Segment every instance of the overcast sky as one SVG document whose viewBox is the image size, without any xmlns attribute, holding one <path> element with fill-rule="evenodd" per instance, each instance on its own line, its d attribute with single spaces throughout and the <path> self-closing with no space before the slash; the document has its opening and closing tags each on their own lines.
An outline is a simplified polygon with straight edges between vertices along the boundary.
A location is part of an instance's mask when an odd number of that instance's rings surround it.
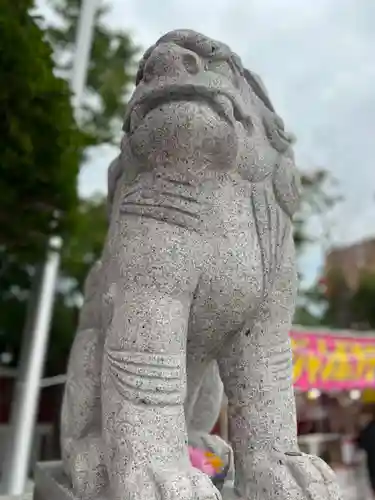
<svg viewBox="0 0 375 500">
<path fill-rule="evenodd" d="M 333 226 L 332 237 L 334 243 L 349 243 L 364 236 L 375 235 L 375 34 L 375 0 L 118 0 L 107 0 L 113 8 L 107 19 L 109 24 L 128 30 L 133 36 L 136 43 L 146 48 L 165 32 L 178 28 L 190 28 L 226 42 L 241 56 L 244 65 L 261 75 L 270 93 L 274 105 L 288 127 L 297 137 L 297 162 L 303 168 L 325 167 L 339 182 L 339 189 L 346 200 L 331 218 Z M 82 172 L 80 183 L 81 192 L 85 194 L 106 189 L 106 169 L 117 150 L 99 150 Z M 317 245 L 308 251 L 304 260 L 304 267 L 308 277 L 312 277 L 320 265 L 322 248 Z M 46 6 L 47 0 L 38 0 L 42 15 L 50 16 Z"/>
</svg>

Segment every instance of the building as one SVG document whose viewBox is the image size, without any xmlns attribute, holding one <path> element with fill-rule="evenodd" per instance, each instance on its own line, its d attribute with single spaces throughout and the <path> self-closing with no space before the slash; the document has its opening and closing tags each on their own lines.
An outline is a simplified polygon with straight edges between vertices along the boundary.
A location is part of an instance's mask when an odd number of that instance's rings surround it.
<svg viewBox="0 0 375 500">
<path fill-rule="evenodd" d="M 375 273 L 375 237 L 349 246 L 332 249 L 327 255 L 325 261 L 325 267 L 326 285 L 329 290 L 330 286 L 330 277 L 336 272 L 340 273 L 348 288 L 353 292 L 358 286 L 361 273 Z"/>
</svg>

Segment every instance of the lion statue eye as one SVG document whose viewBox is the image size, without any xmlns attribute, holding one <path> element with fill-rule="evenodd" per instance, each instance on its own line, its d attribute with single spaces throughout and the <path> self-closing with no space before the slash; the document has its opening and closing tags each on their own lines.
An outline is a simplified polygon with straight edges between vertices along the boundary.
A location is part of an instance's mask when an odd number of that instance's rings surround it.
<svg viewBox="0 0 375 500">
<path fill-rule="evenodd" d="M 206 72 L 207 71 L 208 71 L 216 73 L 224 76 L 232 81 L 234 80 L 234 76 L 235 76 L 231 67 L 227 61 L 225 60 L 208 60 L 205 65 Z"/>
</svg>

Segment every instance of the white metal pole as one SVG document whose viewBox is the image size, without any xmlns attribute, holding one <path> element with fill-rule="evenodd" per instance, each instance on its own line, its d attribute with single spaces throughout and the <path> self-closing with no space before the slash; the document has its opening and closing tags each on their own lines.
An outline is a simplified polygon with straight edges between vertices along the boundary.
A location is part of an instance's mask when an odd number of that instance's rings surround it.
<svg viewBox="0 0 375 500">
<path fill-rule="evenodd" d="M 29 464 L 40 391 L 39 387 L 43 370 L 54 296 L 55 280 L 58 272 L 60 257 L 59 251 L 62 243 L 61 238 L 55 238 L 52 242 L 43 271 L 37 313 L 31 331 L 25 333 L 31 337 L 24 340 L 29 343 L 23 359 L 24 366 L 20 367 L 20 371 L 15 389 L 14 405 L 11 420 L 11 437 L 4 463 L 3 477 L 5 492 L 11 495 L 19 495 L 23 493 L 29 472 Z"/>
<path fill-rule="evenodd" d="M 61 238 L 55 237 L 49 241 L 48 254 L 44 265 L 35 316 L 32 320 L 30 331 L 25 333 L 29 338 L 24 339 L 25 344 L 24 355 L 21 359 L 21 366 L 19 366 L 19 374 L 12 406 L 12 413 L 10 421 L 11 427 L 8 441 L 9 445 L 5 456 L 2 489 L 7 495 L 20 495 L 24 492 L 27 480 L 40 392 L 40 388 L 48 342 L 48 337 L 53 308 L 55 291 L 58 275 L 62 242 Z M 83 0 L 77 29 L 76 48 L 71 83 L 73 98 L 72 104 L 74 108 L 76 118 L 79 119 L 79 112 L 85 87 L 92 43 L 95 17 L 100 0 Z"/>
<path fill-rule="evenodd" d="M 77 28 L 76 51 L 73 63 L 73 70 L 71 78 L 71 87 L 73 94 L 73 101 L 72 103 L 78 120 L 79 118 L 79 112 L 82 104 L 82 100 L 86 84 L 88 68 L 90 60 L 90 55 L 94 32 L 95 16 L 100 4 L 100 0 L 82 0 L 81 11 Z"/>
</svg>

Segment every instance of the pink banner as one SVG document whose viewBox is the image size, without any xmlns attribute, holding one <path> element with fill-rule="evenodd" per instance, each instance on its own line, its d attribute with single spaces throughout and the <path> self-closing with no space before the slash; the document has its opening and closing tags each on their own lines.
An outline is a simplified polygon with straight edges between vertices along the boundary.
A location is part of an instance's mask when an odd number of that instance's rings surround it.
<svg viewBox="0 0 375 500">
<path fill-rule="evenodd" d="M 330 334 L 311 334 L 292 330 L 291 336 L 294 366 L 294 385 L 304 391 L 314 388 L 324 391 L 356 389 L 375 388 L 375 338 L 358 338 L 334 336 Z"/>
</svg>

